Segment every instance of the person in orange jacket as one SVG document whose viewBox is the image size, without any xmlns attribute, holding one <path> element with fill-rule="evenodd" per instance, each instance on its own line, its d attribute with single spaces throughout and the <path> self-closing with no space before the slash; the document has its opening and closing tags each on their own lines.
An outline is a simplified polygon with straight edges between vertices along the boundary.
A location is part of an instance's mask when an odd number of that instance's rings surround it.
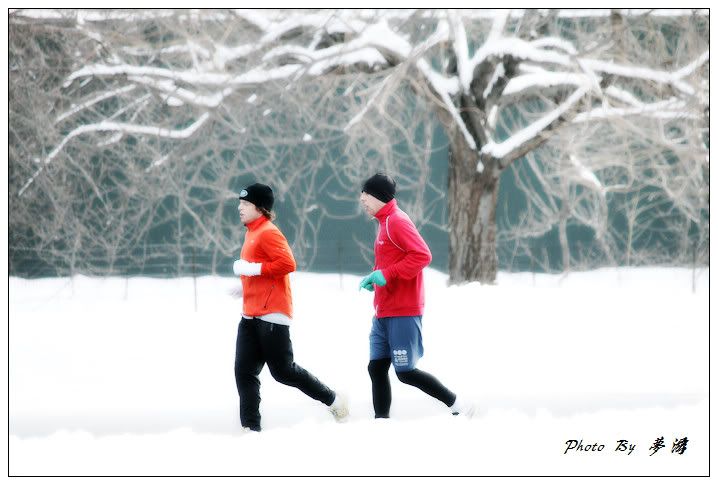
<svg viewBox="0 0 718 485">
<path fill-rule="evenodd" d="M 296 262 L 285 237 L 276 225 L 271 222 L 274 217 L 272 210 L 274 198 L 272 189 L 266 185 L 255 183 L 242 190 L 239 195 L 240 202 L 238 208 L 241 222 L 248 228 L 241 251 L 241 259 L 234 262 L 233 269 L 235 275 L 240 276 L 242 284 L 241 290 L 235 292 L 235 296 L 243 298 L 243 309 L 236 342 L 235 375 L 240 402 L 240 420 L 243 427 L 255 431 L 261 431 L 261 417 L 259 412 L 260 394 L 260 382 L 258 376 L 266 363 L 274 379 L 281 383 L 298 389 L 310 397 L 325 404 L 338 422 L 348 417 L 348 405 L 346 397 L 331 390 L 310 373 L 295 363 L 289 331 L 293 316 L 292 299 L 289 274 L 296 270 Z"/>
</svg>

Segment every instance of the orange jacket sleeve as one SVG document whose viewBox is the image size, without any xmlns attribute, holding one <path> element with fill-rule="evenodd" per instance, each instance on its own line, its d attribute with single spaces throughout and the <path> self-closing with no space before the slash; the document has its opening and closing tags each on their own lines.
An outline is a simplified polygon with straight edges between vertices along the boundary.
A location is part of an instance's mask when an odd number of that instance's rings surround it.
<svg viewBox="0 0 718 485">
<path fill-rule="evenodd" d="M 263 233 L 261 243 L 267 257 L 268 261 L 262 262 L 261 274 L 264 276 L 275 277 L 279 277 L 290 273 L 296 271 L 296 263 L 292 252 L 284 235 L 278 230 L 270 230 Z"/>
</svg>

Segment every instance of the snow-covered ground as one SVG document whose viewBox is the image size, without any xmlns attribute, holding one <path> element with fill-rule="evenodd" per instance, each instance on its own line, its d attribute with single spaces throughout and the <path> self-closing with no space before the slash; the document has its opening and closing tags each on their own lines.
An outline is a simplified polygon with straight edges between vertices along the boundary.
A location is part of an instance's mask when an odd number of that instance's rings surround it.
<svg viewBox="0 0 718 485">
<path fill-rule="evenodd" d="M 352 403 L 349 422 L 337 425 L 322 405 L 274 381 L 266 370 L 261 374 L 263 433 L 241 433 L 233 369 L 236 330 L 242 303 L 226 294 L 235 282 L 232 278 L 204 277 L 197 279 L 197 312 L 192 279 L 96 278 L 9 280 L 9 475 L 707 475 L 708 469 L 709 270 L 699 270 L 694 294 L 691 269 L 615 268 L 568 275 L 500 274 L 496 286 L 446 287 L 446 275 L 430 270 L 425 271 L 427 298 L 424 326 L 425 355 L 418 367 L 434 374 L 451 389 L 474 399 L 481 410 L 473 420 L 452 416 L 442 404 L 399 382 L 392 371 L 392 419 L 374 421 L 367 365 L 372 294 L 357 291 L 359 277 L 302 273 L 292 275 L 296 317 L 291 330 L 296 361 L 332 387 L 348 392 Z M 582 446 L 603 445 L 602 451 L 565 451 L 569 440 L 582 440 Z M 689 438 L 684 454 L 671 453 L 675 439 Z M 615 451 L 620 439 L 637 446 L 631 453 Z M 650 457 L 649 447 L 662 436 L 666 446 Z"/>
</svg>

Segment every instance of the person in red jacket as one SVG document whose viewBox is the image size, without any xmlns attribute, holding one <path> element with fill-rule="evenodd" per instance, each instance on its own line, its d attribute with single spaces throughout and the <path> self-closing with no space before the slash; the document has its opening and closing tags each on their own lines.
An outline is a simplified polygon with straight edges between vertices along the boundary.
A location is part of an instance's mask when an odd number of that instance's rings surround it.
<svg viewBox="0 0 718 485">
<path fill-rule="evenodd" d="M 243 297 L 243 309 L 236 342 L 235 375 L 240 402 L 240 420 L 243 427 L 255 431 L 261 431 L 259 407 L 260 399 L 260 382 L 258 377 L 266 362 L 272 376 L 280 383 L 297 388 L 310 397 L 327 405 L 337 421 L 343 421 L 348 415 L 348 403 L 343 395 L 335 393 L 310 373 L 295 363 L 289 332 L 293 314 L 289 274 L 296 269 L 295 259 L 284 235 L 271 221 L 274 198 L 272 189 L 266 185 L 255 183 L 242 190 L 239 195 L 239 212 L 241 221 L 248 229 L 241 251 L 241 258 L 233 263 L 234 274 L 241 277 L 241 289 L 234 292 L 235 297 Z"/>
<path fill-rule="evenodd" d="M 461 400 L 432 375 L 416 368 L 417 362 L 423 355 L 422 322 L 424 303 L 423 269 L 431 262 L 432 256 L 429 248 L 408 216 L 398 207 L 395 197 L 396 183 L 384 173 L 377 173 L 364 182 L 359 202 L 366 212 L 380 223 L 374 245 L 375 259 L 374 271 L 361 280 L 360 287 L 374 292 L 374 315 L 370 337 L 370 358 L 368 369 L 372 384 L 372 393 L 375 418 L 388 418 L 391 404 L 391 391 L 388 371 L 392 364 L 400 382 L 413 386 L 446 404 L 454 415 L 463 414 L 470 417 L 475 413 L 472 403 Z"/>
</svg>

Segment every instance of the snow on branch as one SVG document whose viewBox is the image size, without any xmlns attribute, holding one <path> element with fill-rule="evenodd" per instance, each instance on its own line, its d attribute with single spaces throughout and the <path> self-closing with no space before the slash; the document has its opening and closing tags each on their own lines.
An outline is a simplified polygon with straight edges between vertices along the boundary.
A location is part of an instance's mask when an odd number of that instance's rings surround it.
<svg viewBox="0 0 718 485">
<path fill-rule="evenodd" d="M 83 134 L 94 132 L 103 132 L 107 131 L 131 134 L 138 134 L 151 135 L 163 138 L 180 139 L 184 139 L 188 138 L 209 119 L 209 113 L 203 113 L 195 122 L 183 129 L 179 130 L 160 127 L 139 125 L 124 123 L 111 122 L 105 121 L 93 124 L 81 126 L 71 131 L 48 155 L 41 166 L 25 184 L 20 190 L 18 194 L 20 197 L 43 170 L 45 166 L 51 162 L 64 147 L 72 139 Z"/>
<path fill-rule="evenodd" d="M 421 56 L 432 47 L 440 43 L 447 41 L 449 37 L 449 30 L 448 23 L 442 19 L 437 24 L 434 32 L 427 38 L 413 49 L 410 55 L 412 58 Z"/>
<path fill-rule="evenodd" d="M 501 9 L 494 15 L 491 29 L 487 38 L 487 41 L 491 42 L 497 39 L 501 38 L 504 29 L 512 10 Z M 522 14 L 519 16 L 523 16 L 523 12 Z"/>
<path fill-rule="evenodd" d="M 226 84 L 232 76 L 226 74 L 213 73 L 207 72 L 185 71 L 177 71 L 164 68 L 145 66 L 135 66 L 127 64 L 112 66 L 104 64 L 94 64 L 83 67 L 69 75 L 64 87 L 68 87 L 75 79 L 92 76 L 103 77 L 122 75 L 145 76 L 152 76 L 166 78 L 193 84 L 221 85 Z"/>
<path fill-rule="evenodd" d="M 578 54 L 578 53 L 573 44 L 567 40 L 555 37 L 543 37 L 530 42 L 531 45 L 538 48 L 556 48 L 562 50 L 570 55 L 574 55 Z"/>
<path fill-rule="evenodd" d="M 708 59 L 707 51 L 697 60 L 685 67 L 674 72 L 661 71 L 649 68 L 626 65 L 622 65 L 611 62 L 592 59 L 587 59 L 583 60 L 585 66 L 593 70 L 622 77 L 652 81 L 663 84 L 672 85 L 677 89 L 689 95 L 695 94 L 693 87 L 680 79 L 686 76 L 686 72 L 691 72 L 697 68 L 700 64 L 705 63 Z"/>
<path fill-rule="evenodd" d="M 606 194 L 606 189 L 595 174 L 594 172 L 589 169 L 575 156 L 572 153 L 569 158 L 581 182 L 586 186 L 594 189 L 604 195 Z"/>
<path fill-rule="evenodd" d="M 642 102 L 632 94 L 625 90 L 621 89 L 616 86 L 609 86 L 603 91 L 603 93 L 632 106 L 636 107 L 640 106 L 644 106 L 644 103 Z"/>
<path fill-rule="evenodd" d="M 684 102 L 678 101 L 674 99 L 636 106 L 629 108 L 620 108 L 600 107 L 578 115 L 573 120 L 574 123 L 579 123 L 594 120 L 614 118 L 622 118 L 630 116 L 642 116 L 660 119 L 699 119 L 699 117 L 689 112 Z"/>
<path fill-rule="evenodd" d="M 623 77 L 650 81 L 671 85 L 682 92 L 690 95 L 694 94 L 694 88 L 682 80 L 709 60 L 709 51 L 705 52 L 697 59 L 686 66 L 674 72 L 663 71 L 631 65 L 623 65 L 613 62 L 587 58 L 574 58 L 575 50 L 571 44 L 559 39 L 542 39 L 528 43 L 519 39 L 503 38 L 487 42 L 478 49 L 471 60 L 472 70 L 490 56 L 510 55 L 516 58 L 531 62 L 556 64 L 567 67 L 577 65 L 588 77 L 596 90 L 600 91 L 598 85 L 600 78 L 593 72 L 598 72 Z M 509 82 L 504 93 L 513 94 L 532 87 L 545 87 L 563 84 L 577 84 L 582 81 L 578 74 L 543 71 L 519 76 Z M 542 49 L 545 47 L 559 47 L 571 55 L 566 55 L 553 51 Z M 561 82 L 561 76 L 565 76 L 565 80 Z"/>
<path fill-rule="evenodd" d="M 706 63 L 709 59 L 709 51 L 706 51 L 694 61 L 690 63 L 686 66 L 674 72 L 673 75 L 676 79 L 682 79 L 690 75 L 701 66 Z"/>
<path fill-rule="evenodd" d="M 234 60 L 242 58 L 247 56 L 258 49 L 259 45 L 242 45 L 230 47 L 219 45 L 215 46 L 215 51 L 212 57 L 213 62 L 216 69 L 223 70 L 228 63 Z"/>
<path fill-rule="evenodd" d="M 424 42 L 413 48 L 405 38 L 391 29 L 385 19 L 381 19 L 377 23 L 366 28 L 357 39 L 351 41 L 346 45 L 359 46 L 375 46 L 400 60 L 416 58 L 416 66 L 442 100 L 444 108 L 449 112 L 464 136 L 469 147 L 475 150 L 477 147 L 465 124 L 451 98 L 461 85 L 457 78 L 448 79 L 433 70 L 427 61 L 420 57 L 427 49 L 447 38 L 448 30 L 446 23 L 439 22 L 434 33 Z M 353 60 L 346 54 L 336 55 L 337 50 L 333 50 L 334 57 L 323 61 L 332 65 L 340 65 Z M 321 64 L 310 69 L 310 74 L 317 74 L 319 70 L 326 67 Z M 303 54 L 308 57 L 314 56 L 313 54 L 304 49 Z M 362 117 L 366 110 L 362 110 L 357 117 Z M 464 44 L 466 44 L 466 38 L 464 32 Z M 346 129 L 356 120 L 352 120 Z M 454 24 L 455 29 L 459 28 Z"/>
<path fill-rule="evenodd" d="M 371 66 L 388 64 L 387 54 L 399 61 L 410 59 L 418 59 L 429 49 L 438 43 L 445 41 L 448 37 L 448 29 L 446 21 L 439 21 L 433 34 L 425 40 L 414 47 L 401 35 L 391 29 L 385 19 L 381 19 L 375 23 L 364 26 L 356 38 L 344 43 L 320 49 L 309 48 L 297 45 L 291 45 L 276 47 L 265 54 L 263 60 L 268 61 L 287 56 L 294 57 L 297 62 L 309 65 L 307 72 L 311 75 L 320 75 L 331 67 L 342 66 L 348 67 L 361 63 Z"/>
<path fill-rule="evenodd" d="M 376 89 L 376 91 L 365 105 L 356 116 L 355 116 L 348 122 L 343 131 L 347 132 L 357 123 L 360 121 L 381 93 L 383 88 L 387 83 L 391 77 L 391 74 L 382 81 Z"/>
<path fill-rule="evenodd" d="M 168 99 L 174 98 L 193 105 L 211 108 L 217 108 L 225 98 L 234 91 L 232 88 L 226 88 L 220 92 L 208 96 L 204 95 L 200 95 L 186 89 L 177 87 L 171 80 L 157 80 L 153 78 L 145 76 L 129 76 L 128 80 L 149 86 L 165 93 Z"/>
<path fill-rule="evenodd" d="M 470 62 L 472 72 L 481 63 L 491 56 L 495 56 L 499 57 L 509 55 L 517 59 L 542 63 L 551 63 L 566 66 L 572 65 L 572 60 L 569 56 L 553 51 L 544 49 L 537 47 L 531 43 L 517 38 L 501 38 L 493 40 L 488 40 L 475 53 Z"/>
<path fill-rule="evenodd" d="M 282 66 L 270 69 L 259 67 L 238 75 L 232 74 L 222 74 L 213 72 L 179 71 L 163 68 L 143 66 L 134 66 L 126 64 L 111 66 L 104 64 L 96 64 L 79 69 L 69 76 L 65 84 L 65 88 L 77 78 L 92 76 L 104 77 L 121 75 L 134 76 L 154 76 L 192 84 L 221 86 L 222 85 L 252 85 L 274 80 L 286 78 L 296 73 L 299 67 L 294 65 Z"/>
<path fill-rule="evenodd" d="M 572 85 L 579 86 L 588 85 L 591 81 L 587 75 L 570 72 L 556 72 L 544 71 L 540 73 L 525 74 L 513 78 L 509 81 L 503 91 L 503 95 L 510 95 L 519 93 L 527 90 L 531 88 L 541 88 L 552 87 L 562 85 Z"/>
<path fill-rule="evenodd" d="M 315 50 L 296 45 L 282 46 L 271 50 L 263 57 L 263 61 L 269 61 L 280 57 L 289 56 L 294 58 L 302 64 L 308 65 L 307 74 L 314 76 L 320 75 L 330 68 L 341 66 L 350 66 L 361 63 L 371 66 L 387 64 L 387 60 L 376 48 L 371 45 L 371 38 L 362 36 L 347 43 L 328 47 L 320 50 Z"/>
<path fill-rule="evenodd" d="M 443 107 L 447 110 L 462 133 L 469 147 L 473 150 L 477 149 L 476 142 L 469 132 L 450 96 L 450 91 L 446 90 L 447 85 L 446 80 L 443 76 L 437 75 L 425 60 L 422 60 L 417 63 L 417 66 L 424 75 L 432 87 L 440 97 L 443 103 Z"/>
<path fill-rule="evenodd" d="M 290 32 L 300 28 L 325 29 L 330 33 L 350 31 L 350 25 L 345 22 L 333 22 L 332 19 L 337 16 L 336 12 L 332 10 L 309 14 L 292 14 L 286 18 L 265 27 L 265 33 L 260 42 L 264 44 L 273 42 Z M 360 25 L 364 25 L 363 21 Z"/>
<path fill-rule="evenodd" d="M 55 121 L 57 123 L 67 118 L 104 100 L 115 96 L 129 92 L 135 89 L 137 85 L 131 84 L 121 88 L 103 93 L 100 95 L 79 105 L 74 106 L 69 110 L 59 115 Z"/>
<path fill-rule="evenodd" d="M 251 9 L 237 9 L 233 12 L 239 17 L 254 25 L 256 27 L 261 31 L 266 32 L 270 30 L 273 24 L 266 13 Z"/>
<path fill-rule="evenodd" d="M 519 149 L 523 145 L 539 136 L 546 128 L 561 117 L 570 109 L 590 90 L 590 86 L 584 85 L 575 91 L 569 98 L 556 108 L 539 119 L 517 132 L 501 143 L 490 142 L 483 146 L 481 153 L 497 159 L 502 159 L 511 153 Z"/>
<path fill-rule="evenodd" d="M 259 45 L 265 45 L 276 41 L 285 35 L 298 29 L 307 29 L 323 31 L 329 34 L 340 33 L 356 33 L 367 27 L 367 23 L 358 16 L 355 11 L 345 9 L 335 10 L 325 10 L 313 13 L 278 12 L 237 9 L 234 14 L 253 25 L 265 34 L 259 41 Z"/>
<path fill-rule="evenodd" d="M 418 68 L 424 75 L 430 84 L 443 101 L 451 115 L 460 126 L 469 145 L 475 149 L 475 142 L 468 132 L 463 121 L 453 106 L 450 96 L 459 92 L 459 81 L 456 76 L 446 77 L 433 70 L 427 62 L 420 58 L 424 53 L 437 44 L 449 39 L 449 30 L 448 23 L 442 19 L 437 24 L 435 31 L 428 37 L 411 50 L 407 57 L 411 59 L 419 59 L 416 63 Z M 372 105 L 391 75 L 383 80 L 376 92 L 367 103 L 365 107 L 345 126 L 344 131 L 348 130 L 360 120 Z M 393 52 L 405 53 L 406 47 L 402 42 L 394 42 Z"/>
<path fill-rule="evenodd" d="M 468 49 L 468 44 L 465 29 L 462 20 L 454 10 L 448 14 L 452 32 L 452 44 L 457 63 L 457 70 L 461 87 L 463 92 L 467 93 L 473 77 L 473 69 L 470 68 L 470 63 Z"/>
<path fill-rule="evenodd" d="M 334 56 L 322 61 L 314 62 L 309 68 L 307 72 L 311 75 L 319 75 L 337 66 L 351 66 L 361 64 L 365 64 L 371 67 L 381 65 L 385 65 L 387 62 L 384 56 L 376 49 L 372 47 L 364 47 L 351 51 L 347 51 L 338 56 Z"/>
</svg>

